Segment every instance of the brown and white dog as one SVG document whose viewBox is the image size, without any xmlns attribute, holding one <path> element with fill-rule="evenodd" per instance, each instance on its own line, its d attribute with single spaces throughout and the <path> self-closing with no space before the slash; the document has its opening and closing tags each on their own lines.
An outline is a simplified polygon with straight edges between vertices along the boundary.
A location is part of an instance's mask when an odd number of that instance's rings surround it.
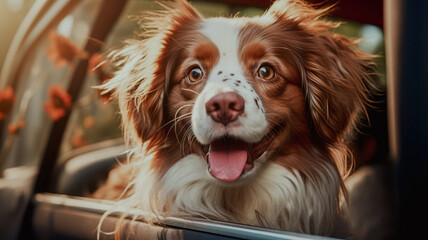
<svg viewBox="0 0 428 240">
<path fill-rule="evenodd" d="M 135 148 L 130 157 L 135 176 L 122 203 L 162 215 L 199 217 L 320 235 L 331 235 L 340 215 L 339 204 L 340 194 L 346 194 L 343 179 L 349 172 L 350 155 L 343 138 L 354 125 L 367 100 L 371 56 L 356 49 L 354 40 L 329 32 L 338 25 L 321 18 L 327 10 L 314 8 L 301 1 L 276 1 L 263 16 L 248 18 L 203 18 L 187 1 L 179 0 L 165 11 L 152 14 L 146 18 L 144 40 L 128 40 L 126 45 L 112 56 L 119 68 L 114 78 L 103 86 L 104 90 L 115 92 L 122 113 L 125 136 Z"/>
</svg>

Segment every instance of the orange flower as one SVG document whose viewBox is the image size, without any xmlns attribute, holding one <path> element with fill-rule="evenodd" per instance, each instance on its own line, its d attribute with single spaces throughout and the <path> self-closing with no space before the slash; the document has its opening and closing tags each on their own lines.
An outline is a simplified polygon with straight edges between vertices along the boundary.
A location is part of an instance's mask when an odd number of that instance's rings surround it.
<svg viewBox="0 0 428 240">
<path fill-rule="evenodd" d="M 86 129 L 90 129 L 94 127 L 95 125 L 95 120 L 93 116 L 89 116 L 85 117 L 83 121 L 83 125 Z"/>
<path fill-rule="evenodd" d="M 20 130 L 21 129 L 25 126 L 25 122 L 21 120 L 15 123 L 12 123 L 8 125 L 8 129 L 9 133 L 14 134 L 18 134 Z"/>
<path fill-rule="evenodd" d="M 2 91 L 0 91 L 0 120 L 4 119 L 11 111 L 15 100 L 15 95 L 13 89 L 9 86 Z"/>
<path fill-rule="evenodd" d="M 96 53 L 92 55 L 93 56 L 89 59 L 88 66 L 88 73 L 95 74 L 97 75 L 100 82 L 102 83 L 109 80 L 113 77 L 113 74 L 110 72 L 106 70 L 105 61 L 105 59 L 98 53 Z"/>
<path fill-rule="evenodd" d="M 72 146 L 76 148 L 84 146 L 88 144 L 84 137 L 84 133 L 82 129 L 79 129 L 75 132 L 74 133 L 72 138 L 71 141 Z"/>
<path fill-rule="evenodd" d="M 105 60 L 100 54 L 96 53 L 92 55 L 93 56 L 89 59 L 88 68 L 88 73 L 94 74 L 96 75 L 98 79 L 100 84 L 105 83 L 105 82 L 110 80 L 113 76 L 113 74 L 107 70 L 106 69 L 105 64 Z M 99 97 L 100 95 L 100 100 L 102 103 L 106 103 L 110 101 L 111 97 L 111 93 L 106 93 L 102 94 L 101 91 L 98 91 Z"/>
<path fill-rule="evenodd" d="M 52 120 L 56 121 L 63 117 L 66 113 L 67 109 L 70 107 L 71 103 L 71 96 L 60 86 L 54 85 L 49 88 L 49 94 L 50 98 L 49 100 L 45 102 L 44 106 L 45 110 L 52 119 Z"/>
<path fill-rule="evenodd" d="M 94 53 L 91 57 L 88 62 L 88 73 L 96 73 L 96 71 L 104 66 L 104 60 L 102 56 L 98 53 Z"/>
<path fill-rule="evenodd" d="M 76 57 L 82 57 L 80 58 L 86 57 L 87 53 L 80 49 L 75 45 L 67 38 L 60 35 L 53 31 L 51 31 L 49 35 L 49 39 L 50 43 L 46 49 L 47 54 L 49 58 L 57 67 L 61 67 L 67 64 L 71 66 L 73 61 Z"/>
</svg>

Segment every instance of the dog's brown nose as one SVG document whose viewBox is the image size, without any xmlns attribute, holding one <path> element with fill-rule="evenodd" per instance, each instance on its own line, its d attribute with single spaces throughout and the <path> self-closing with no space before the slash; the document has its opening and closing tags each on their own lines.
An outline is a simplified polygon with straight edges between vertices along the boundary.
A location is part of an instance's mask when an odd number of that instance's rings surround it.
<svg viewBox="0 0 428 240">
<path fill-rule="evenodd" d="M 234 92 L 227 92 L 225 93 L 221 93 L 216 95 L 209 100 L 205 105 L 206 111 L 208 115 L 210 115 L 213 120 L 217 122 L 221 122 L 225 126 L 231 122 L 235 121 L 239 116 L 239 115 L 243 113 L 245 105 L 244 100 L 240 95 Z"/>
</svg>

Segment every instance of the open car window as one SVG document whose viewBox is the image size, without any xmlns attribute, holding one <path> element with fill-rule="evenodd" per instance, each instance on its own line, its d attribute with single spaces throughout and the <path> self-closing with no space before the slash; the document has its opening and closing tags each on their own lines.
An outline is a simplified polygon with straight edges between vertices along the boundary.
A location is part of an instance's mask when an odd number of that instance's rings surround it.
<svg viewBox="0 0 428 240">
<path fill-rule="evenodd" d="M 89 239 L 94 238 L 99 217 L 113 203 L 87 198 L 106 178 L 110 169 L 126 159 L 127 148 L 124 144 L 120 122 L 119 110 L 115 101 L 94 88 L 110 77 L 110 66 L 102 64 L 108 52 L 121 46 L 123 40 L 134 37 L 139 28 L 137 16 L 144 14 L 144 10 L 154 10 L 160 8 L 155 2 L 146 0 L 129 0 L 104 41 L 90 40 L 90 35 L 103 1 L 96 1 L 81 1 L 46 4 L 47 8 L 52 9 L 45 14 L 51 18 L 41 19 L 39 27 L 29 33 L 21 49 L 27 53 L 18 60 L 23 66 L 12 75 L 10 82 L 2 79 L 1 88 L 11 87 L 16 100 L 10 113 L 1 123 L 1 166 L 6 176 L 19 176 L 12 171 L 32 172 L 26 175 L 21 189 L 13 196 L 17 199 L 24 196 L 15 213 L 24 218 L 26 203 L 31 195 L 38 167 L 49 149 L 45 149 L 53 127 L 69 111 L 69 118 L 65 126 L 51 180 L 47 188 L 49 193 L 36 193 L 34 201 L 34 216 L 30 221 L 31 228 L 39 239 L 67 237 L 81 239 Z M 152 227 L 144 225 L 144 221 L 140 219 L 137 225 L 145 230 L 136 235 L 140 237 L 148 232 L 154 232 L 154 237 L 163 234 L 173 239 L 178 235 L 193 239 L 204 237 L 208 239 L 326 239 L 326 238 L 233 224 L 196 220 L 186 220 L 171 218 L 165 220 L 162 225 Z M 360 45 L 362 50 L 382 56 L 378 59 L 379 74 L 376 80 L 380 88 L 385 88 L 383 32 L 379 27 L 350 21 L 335 31 L 348 36 L 364 39 Z M 232 5 L 210 1 L 195 1 L 193 5 L 207 16 L 253 16 L 263 13 L 264 9 L 259 7 Z M 81 60 L 87 59 L 88 63 L 82 87 L 72 104 L 67 88 Z M 96 53 L 89 53 L 84 49 L 89 40 L 99 45 L 100 50 Z M 118 215 L 112 215 L 110 227 L 114 230 L 114 223 L 119 221 Z M 17 220 L 14 226 L 16 234 L 20 220 Z M 70 228 L 65 227 L 71 221 L 76 222 Z"/>
</svg>

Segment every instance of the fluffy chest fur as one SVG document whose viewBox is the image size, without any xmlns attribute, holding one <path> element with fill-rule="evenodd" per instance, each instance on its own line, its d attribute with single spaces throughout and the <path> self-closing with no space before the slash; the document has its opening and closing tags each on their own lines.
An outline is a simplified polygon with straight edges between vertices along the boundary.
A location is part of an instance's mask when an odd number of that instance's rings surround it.
<svg viewBox="0 0 428 240">
<path fill-rule="evenodd" d="M 219 18 L 205 19 L 185 1 L 177 1 L 172 8 L 149 17 L 148 33 L 143 40 L 130 40 L 124 48 L 116 52 L 113 57 L 119 67 L 114 78 L 102 87 L 116 93 L 122 113 L 125 136 L 135 148 L 130 157 L 135 175 L 123 204 L 164 215 L 200 217 L 306 233 L 330 235 L 339 215 L 339 195 L 346 192 L 342 181 L 350 169 L 348 165 L 351 159 L 343 139 L 355 121 L 367 98 L 368 71 L 370 64 L 369 56 L 355 49 L 354 42 L 345 37 L 331 34 L 329 30 L 337 25 L 319 18 L 326 10 L 318 10 L 299 1 L 277 1 L 264 15 L 253 18 Z"/>
<path fill-rule="evenodd" d="M 327 183 L 333 186 L 338 186 L 338 177 L 334 169 L 330 166 L 323 166 L 320 172 L 328 172 L 318 183 L 305 181 L 297 171 L 288 170 L 274 163 L 256 163 L 265 165 L 256 172 L 252 172 L 255 176 L 249 181 L 228 184 L 220 183 L 208 173 L 206 163 L 198 156 L 193 154 L 185 157 L 175 164 L 160 180 L 156 180 L 155 173 L 148 168 L 142 169 L 142 173 L 135 181 L 135 193 L 131 198 L 123 200 L 128 204 L 132 204 L 136 207 L 153 211 L 158 214 L 171 214 L 186 217 L 199 217 L 230 222 L 240 223 L 298 232 L 310 233 L 323 235 L 330 234 L 333 226 L 338 219 L 336 202 L 338 194 L 338 188 L 322 187 Z"/>
</svg>

